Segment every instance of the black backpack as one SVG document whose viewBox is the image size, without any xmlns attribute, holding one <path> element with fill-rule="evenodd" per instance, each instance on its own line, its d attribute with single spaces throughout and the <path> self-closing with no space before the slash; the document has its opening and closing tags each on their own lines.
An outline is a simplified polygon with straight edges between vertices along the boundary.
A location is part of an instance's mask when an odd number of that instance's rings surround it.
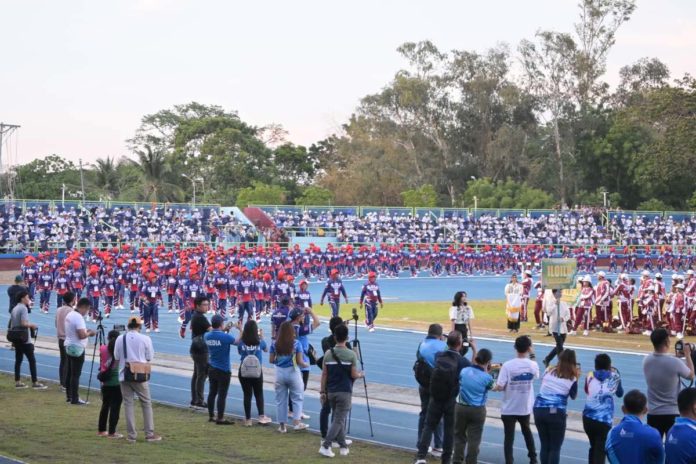
<svg viewBox="0 0 696 464">
<path fill-rule="evenodd" d="M 457 395 L 459 388 L 459 363 L 457 358 L 446 352 L 436 354 L 435 361 L 435 366 L 432 370 L 430 381 L 430 395 L 432 399 L 442 402 L 451 400 Z"/>
<path fill-rule="evenodd" d="M 428 389 L 430 385 L 430 382 L 433 369 L 420 354 L 419 350 L 421 345 L 419 344 L 416 355 L 416 360 L 413 366 L 414 375 L 416 380 L 421 387 Z"/>
</svg>

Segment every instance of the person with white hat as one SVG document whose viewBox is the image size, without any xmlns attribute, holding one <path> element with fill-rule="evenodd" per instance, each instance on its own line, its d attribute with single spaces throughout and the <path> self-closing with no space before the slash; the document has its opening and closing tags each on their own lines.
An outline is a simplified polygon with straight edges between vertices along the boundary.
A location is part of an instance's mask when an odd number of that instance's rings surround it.
<svg viewBox="0 0 696 464">
<path fill-rule="evenodd" d="M 657 316 L 659 322 L 663 319 L 663 314 L 666 296 L 666 290 L 662 274 L 659 272 L 655 274 L 654 285 L 655 294 L 658 303 L 657 308 Z"/>
<path fill-rule="evenodd" d="M 620 274 L 618 280 L 617 285 L 613 291 L 613 295 L 618 295 L 619 299 L 619 317 L 621 324 L 621 328 L 619 332 L 626 330 L 632 319 L 631 290 L 627 274 Z"/>
<path fill-rule="evenodd" d="M 654 285 L 652 279 L 650 279 L 650 272 L 647 270 L 643 270 L 641 273 L 639 289 L 637 295 L 637 303 L 638 307 L 639 315 L 643 314 L 644 309 L 643 307 L 643 303 L 646 293 L 648 289 L 653 288 L 654 290 Z"/>
<path fill-rule="evenodd" d="M 530 297 L 531 290 L 533 285 L 532 274 L 531 268 L 524 271 L 524 276 L 521 281 L 522 289 L 521 304 L 522 302 L 521 311 L 521 322 L 528 322 L 528 305 Z"/>
<path fill-rule="evenodd" d="M 609 283 L 604 272 L 600 271 L 598 274 L 598 283 L 595 292 L 595 304 L 596 318 L 602 326 L 607 323 L 611 323 L 612 317 L 610 308 L 611 298 L 611 291 Z"/>
<path fill-rule="evenodd" d="M 678 283 L 675 287 L 677 293 L 673 296 L 672 307 L 671 306 L 672 316 L 670 330 L 671 335 L 677 335 L 678 338 L 683 338 L 683 329 L 685 321 L 685 317 L 687 308 L 686 303 L 685 287 L 683 283 Z"/>
<path fill-rule="evenodd" d="M 595 292 L 592 286 L 591 276 L 587 275 L 582 280 L 582 287 L 579 298 L 579 301 L 576 309 L 574 329 L 570 334 L 576 336 L 577 330 L 581 323 L 583 324 L 583 335 L 586 336 L 589 334 L 589 326 L 590 324 L 592 307 L 595 300 Z"/>
</svg>

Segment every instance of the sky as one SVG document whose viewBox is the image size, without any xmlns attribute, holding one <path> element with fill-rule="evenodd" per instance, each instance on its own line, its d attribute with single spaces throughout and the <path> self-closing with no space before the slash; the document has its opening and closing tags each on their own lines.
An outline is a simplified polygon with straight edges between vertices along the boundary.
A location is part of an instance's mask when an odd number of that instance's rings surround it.
<svg viewBox="0 0 696 464">
<path fill-rule="evenodd" d="M 430 39 L 442 50 L 460 49 L 482 51 L 504 41 L 514 50 L 521 39 L 532 38 L 539 28 L 570 32 L 578 15 L 577 0 L 400 0 L 353 0 L 349 2 L 322 0 L 193 1 L 175 0 L 62 1 L 0 0 L 0 122 L 22 125 L 4 146 L 3 163 L 21 164 L 54 153 L 87 163 L 103 156 L 129 156 L 125 141 L 133 135 L 144 115 L 192 101 L 220 106 L 237 112 L 244 121 L 254 125 L 281 124 L 288 132 L 288 141 L 307 146 L 336 132 L 352 113 L 361 97 L 381 90 L 405 64 L 395 50 L 403 42 Z M 616 85 L 620 68 L 643 57 L 659 57 L 677 78 L 687 72 L 696 75 L 696 0 L 640 0 L 632 19 L 620 29 L 609 57 L 605 80 Z"/>
</svg>

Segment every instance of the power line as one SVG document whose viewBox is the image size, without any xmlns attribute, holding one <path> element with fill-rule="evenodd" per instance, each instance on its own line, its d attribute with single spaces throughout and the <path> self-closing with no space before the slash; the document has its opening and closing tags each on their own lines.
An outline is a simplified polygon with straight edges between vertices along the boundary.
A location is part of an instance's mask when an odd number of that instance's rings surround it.
<svg viewBox="0 0 696 464">
<path fill-rule="evenodd" d="M 7 179 L 8 193 L 11 200 L 14 195 L 12 173 L 10 169 L 4 170 L 4 167 L 2 157 L 2 150 L 3 148 L 5 135 L 9 136 L 17 129 L 22 126 L 11 124 L 0 123 L 0 196 L 2 193 L 2 184 L 1 186 L 3 172 L 5 172 Z"/>
</svg>

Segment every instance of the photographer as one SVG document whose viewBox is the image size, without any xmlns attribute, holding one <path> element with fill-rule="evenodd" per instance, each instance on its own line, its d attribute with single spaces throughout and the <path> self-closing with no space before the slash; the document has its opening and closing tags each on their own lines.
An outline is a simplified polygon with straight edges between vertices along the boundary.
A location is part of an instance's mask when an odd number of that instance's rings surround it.
<svg viewBox="0 0 696 464">
<path fill-rule="evenodd" d="M 25 384 L 20 381 L 20 373 L 23 357 L 26 356 L 29 364 L 33 389 L 40 390 L 44 390 L 48 388 L 43 384 L 38 382 L 37 375 L 36 362 L 34 352 L 34 343 L 32 339 L 32 332 L 38 329 L 37 325 L 30 322 L 28 317 L 29 311 L 32 301 L 27 290 L 20 290 L 15 295 L 17 303 L 12 308 L 9 325 L 9 330 L 13 330 L 22 333 L 24 341 L 14 341 L 12 344 L 15 351 L 15 362 L 14 366 L 15 386 L 18 389 L 28 388 Z M 18 329 L 25 329 L 24 331 Z"/>
<path fill-rule="evenodd" d="M 235 422 L 224 419 L 224 415 L 226 404 L 226 400 L 231 378 L 230 355 L 230 347 L 235 344 L 235 338 L 229 334 L 230 324 L 223 329 L 223 325 L 224 321 L 222 316 L 216 314 L 212 318 L 212 330 L 204 334 L 204 338 L 209 356 L 208 362 L 209 392 L 207 406 L 209 417 L 209 422 L 214 422 L 218 425 L 231 425 Z M 217 419 L 214 415 L 216 397 L 217 399 Z"/>
<path fill-rule="evenodd" d="M 73 405 L 86 405 L 87 403 L 79 398 L 79 382 L 85 358 L 85 352 L 88 342 L 88 337 L 93 336 L 97 333 L 91 329 L 86 328 L 84 317 L 90 310 L 91 306 L 89 298 L 80 298 L 74 311 L 69 312 L 65 318 L 65 348 L 67 356 L 66 387 L 66 394 L 67 402 Z"/>
<path fill-rule="evenodd" d="M 321 381 L 321 403 L 329 402 L 333 411 L 333 420 L 318 453 L 328 457 L 334 457 L 331 447 L 334 441 L 338 443 L 341 457 L 349 454 L 348 444 L 345 438 L 347 416 L 351 408 L 353 381 L 364 376 L 363 372 L 358 371 L 357 366 L 358 359 L 356 354 L 346 346 L 348 335 L 348 327 L 341 324 L 335 328 L 334 334 L 336 343 L 335 347 L 331 347 L 324 357 Z"/>
<path fill-rule="evenodd" d="M 436 354 L 447 351 L 447 343 L 442 340 L 443 336 L 443 330 L 441 324 L 431 324 L 426 337 L 419 345 L 416 355 L 417 361 L 415 373 L 419 386 L 419 393 L 421 404 L 421 410 L 419 414 L 418 427 L 418 445 L 422 433 L 430 400 L 430 379 L 432 371 L 435 365 L 435 358 Z M 441 457 L 442 449 L 442 441 L 443 427 L 441 421 L 433 431 L 434 446 L 432 452 L 433 456 L 437 457 Z"/>
<path fill-rule="evenodd" d="M 455 443 L 452 461 L 456 464 L 463 463 L 466 448 L 465 464 L 477 464 L 479 449 L 486 417 L 486 404 L 488 392 L 494 387 L 495 382 L 490 374 L 492 355 L 491 351 L 487 349 L 481 349 L 475 356 L 473 365 L 462 370 L 459 379 L 459 393 L 456 404 L 455 411 L 454 439 Z M 442 463 L 449 463 L 449 457 L 446 461 L 444 452 Z"/>
<path fill-rule="evenodd" d="M 59 375 L 60 384 L 64 391 L 66 390 L 67 356 L 65 350 L 65 319 L 68 314 L 73 311 L 73 307 L 75 303 L 75 296 L 72 292 L 68 291 L 62 296 L 63 305 L 57 309 L 55 320 L 55 324 L 58 342 L 60 356 Z"/>
<path fill-rule="evenodd" d="M 115 343 L 119 335 L 118 330 L 112 330 L 108 333 L 107 340 L 107 345 L 100 346 L 100 373 L 106 377 L 101 383 L 102 404 L 99 416 L 98 425 L 98 436 L 103 436 L 114 439 L 124 438 L 122 434 L 116 433 L 116 429 L 120 416 L 120 410 L 122 402 L 122 397 L 118 375 L 119 368 L 114 356 Z M 107 419 L 108 421 L 108 433 L 107 430 Z"/>
<path fill-rule="evenodd" d="M 669 354 L 671 347 L 669 334 L 665 328 L 658 328 L 649 335 L 655 351 L 643 359 L 643 370 L 647 385 L 648 410 L 647 423 L 659 431 L 662 438 L 669 431 L 679 413 L 677 405 L 677 399 L 680 383 L 680 378 L 690 380 L 694 379 L 694 365 L 691 353 L 692 349 L 691 344 L 685 343 L 683 353 L 685 362 Z"/>
<path fill-rule="evenodd" d="M 678 398 L 678 405 L 680 416 L 675 420 L 675 424 L 668 433 L 665 446 L 666 462 L 672 464 L 693 462 L 696 455 L 696 388 L 686 388 L 679 393 Z"/>
<path fill-rule="evenodd" d="M 461 332 L 453 331 L 447 337 L 447 350 L 436 354 L 430 382 L 430 394 L 424 426 L 419 438 L 418 449 L 415 463 L 424 463 L 432 437 L 433 433 L 439 422 L 443 421 L 443 440 L 442 463 L 451 463 L 454 436 L 454 408 L 455 400 L 459 391 L 459 374 L 469 361 L 460 355 L 462 343 Z"/>
<path fill-rule="evenodd" d="M 331 335 L 323 338 L 321 342 L 322 350 L 325 355 L 331 348 L 336 346 L 335 331 L 336 328 L 341 325 L 346 325 L 340 316 L 335 316 L 330 319 L 329 324 Z M 327 401 L 322 404 L 322 407 L 320 413 L 320 431 L 322 440 L 326 437 L 329 425 L 329 417 L 331 413 L 331 403 Z M 346 340 L 346 348 L 352 350 L 350 342 Z M 352 440 L 348 439 L 345 439 L 347 445 L 352 444 Z M 317 365 L 320 365 L 319 361 L 317 361 Z"/>
<path fill-rule="evenodd" d="M 208 365 L 208 347 L 204 339 L 204 334 L 209 331 L 211 327 L 210 323 L 205 315 L 208 311 L 210 307 L 210 302 L 208 298 L 201 296 L 194 299 L 194 312 L 191 318 L 190 324 L 192 336 L 190 348 L 190 355 L 194 363 L 194 368 L 191 380 L 191 401 L 190 405 L 195 409 L 207 409 L 208 405 L 203 401 Z"/>
<path fill-rule="evenodd" d="M 471 320 L 475 319 L 473 308 L 467 304 L 467 293 L 463 291 L 455 292 L 452 305 L 449 311 L 449 317 L 452 324 L 451 326 L 451 330 L 457 330 L 462 334 L 463 342 L 462 355 L 465 355 L 468 350 L 469 343 L 468 342 L 472 335 Z"/>
<path fill-rule="evenodd" d="M 301 367 L 301 372 L 303 384 L 303 391 L 306 390 L 309 377 L 310 367 L 309 350 L 310 352 L 309 335 L 320 325 L 320 321 L 314 312 L 310 305 L 306 307 L 297 307 L 289 312 L 288 319 L 294 326 L 296 333 L 296 338 L 303 350 L 303 358 L 305 366 Z M 310 417 L 302 412 L 301 417 L 304 420 L 310 419 Z M 293 411 L 292 403 L 290 401 L 289 406 L 290 411 Z"/>
<path fill-rule="evenodd" d="M 504 427 L 504 452 L 506 464 L 514 463 L 513 451 L 516 423 L 519 422 L 531 463 L 535 462 L 537 457 L 534 439 L 530 426 L 530 419 L 534 402 L 534 389 L 533 384 L 534 380 L 539 378 L 539 368 L 537 363 L 534 359 L 534 351 L 531 338 L 527 336 L 520 336 L 515 340 L 514 347 L 517 354 L 516 358 L 509 360 L 502 365 L 494 390 L 504 392 L 501 408 L 501 417 Z"/>
</svg>

